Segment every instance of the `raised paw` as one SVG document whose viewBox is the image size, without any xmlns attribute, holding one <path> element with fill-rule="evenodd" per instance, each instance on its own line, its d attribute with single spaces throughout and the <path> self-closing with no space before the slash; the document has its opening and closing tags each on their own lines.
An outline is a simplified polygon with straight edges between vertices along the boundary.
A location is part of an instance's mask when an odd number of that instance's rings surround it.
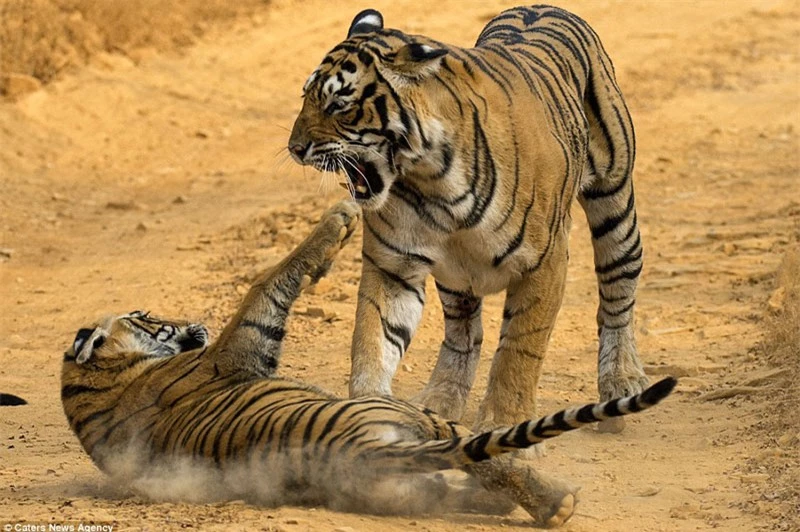
<svg viewBox="0 0 800 532">
<path fill-rule="evenodd" d="M 326 257 L 331 258 L 347 243 L 357 227 L 361 214 L 360 208 L 354 201 L 346 200 L 338 203 L 324 213 L 319 224 L 320 228 L 326 227 L 335 237 L 335 244 L 330 247 L 326 252 Z"/>
<path fill-rule="evenodd" d="M 312 233 L 301 245 L 297 251 L 297 257 L 304 262 L 306 270 L 301 282 L 300 288 L 304 289 L 315 283 L 327 273 L 331 266 L 333 259 L 350 239 L 356 228 L 361 215 L 360 209 L 354 201 L 343 201 L 338 203 L 324 213 L 319 223 Z"/>
</svg>

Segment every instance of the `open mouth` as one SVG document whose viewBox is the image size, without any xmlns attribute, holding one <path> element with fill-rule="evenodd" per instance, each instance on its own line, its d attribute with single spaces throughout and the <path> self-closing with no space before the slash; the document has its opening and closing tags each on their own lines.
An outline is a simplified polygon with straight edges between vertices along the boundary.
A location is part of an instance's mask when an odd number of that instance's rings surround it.
<svg viewBox="0 0 800 532">
<path fill-rule="evenodd" d="M 383 182 L 378 174 L 377 169 L 372 163 L 364 161 L 357 160 L 352 164 L 347 164 L 343 165 L 350 184 L 342 184 L 351 191 L 356 200 L 365 200 L 380 193 L 383 188 Z"/>
</svg>

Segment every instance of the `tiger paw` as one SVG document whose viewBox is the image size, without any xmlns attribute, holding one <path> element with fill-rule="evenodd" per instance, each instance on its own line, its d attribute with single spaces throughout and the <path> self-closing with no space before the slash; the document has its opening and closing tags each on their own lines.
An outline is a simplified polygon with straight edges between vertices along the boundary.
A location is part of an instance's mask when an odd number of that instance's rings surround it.
<svg viewBox="0 0 800 532">
<path fill-rule="evenodd" d="M 616 398 L 625 397 L 641 393 L 648 385 L 648 380 L 642 371 L 641 375 L 624 376 L 612 375 L 601 376 L 598 380 L 598 387 L 601 401 L 607 401 Z M 604 420 L 598 423 L 598 431 L 602 433 L 611 433 L 615 434 L 620 433 L 624 430 L 626 423 L 623 416 Z"/>
<path fill-rule="evenodd" d="M 574 513 L 577 501 L 576 494 L 568 493 L 562 498 L 555 511 L 550 517 L 545 520 L 544 525 L 548 528 L 553 528 L 558 527 L 567 522 Z"/>
<path fill-rule="evenodd" d="M 301 245 L 298 249 L 298 257 L 305 262 L 306 272 L 303 277 L 300 286 L 301 290 L 315 283 L 328 272 L 336 255 L 346 244 L 354 233 L 361 215 L 361 210 L 354 201 L 342 201 L 335 205 L 323 214 L 320 221 L 314 231 Z"/>
<path fill-rule="evenodd" d="M 643 371 L 641 373 L 637 371 L 632 375 L 627 375 L 613 374 L 600 376 L 598 379 L 598 388 L 601 401 L 606 401 L 617 398 L 625 397 L 638 394 L 645 390 L 649 386 L 649 381 Z"/>
<path fill-rule="evenodd" d="M 460 420 L 464 412 L 469 390 L 451 383 L 440 383 L 435 385 L 431 384 L 427 385 L 422 391 L 411 399 L 411 402 L 421 404 L 433 411 L 443 418 L 454 421 Z"/>
</svg>

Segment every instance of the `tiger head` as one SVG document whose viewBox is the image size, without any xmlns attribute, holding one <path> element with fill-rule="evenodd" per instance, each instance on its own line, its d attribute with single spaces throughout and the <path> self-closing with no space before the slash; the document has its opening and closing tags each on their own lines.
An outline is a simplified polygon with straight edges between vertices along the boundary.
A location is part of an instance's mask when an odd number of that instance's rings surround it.
<svg viewBox="0 0 800 532">
<path fill-rule="evenodd" d="M 153 317 L 148 312 L 134 311 L 124 315 L 107 317 L 87 328 L 82 328 L 78 331 L 72 344 L 64 356 L 64 376 L 99 371 L 114 374 L 115 370 L 122 371 L 141 361 L 173 356 L 179 353 L 205 347 L 208 343 L 208 331 L 203 325 L 184 321 L 172 321 Z"/>
<path fill-rule="evenodd" d="M 411 36 L 392 29 L 384 29 L 382 15 L 374 10 L 364 10 L 352 22 L 346 40 L 332 49 L 308 78 L 303 89 L 303 106 L 291 133 L 288 148 L 297 163 L 313 166 L 319 170 L 344 173 L 352 197 L 366 209 L 378 209 L 385 201 L 393 184 L 407 174 L 422 175 L 440 173 L 448 157 L 443 130 L 435 112 L 442 88 L 435 78 L 448 51 L 444 45 L 421 36 Z"/>
</svg>

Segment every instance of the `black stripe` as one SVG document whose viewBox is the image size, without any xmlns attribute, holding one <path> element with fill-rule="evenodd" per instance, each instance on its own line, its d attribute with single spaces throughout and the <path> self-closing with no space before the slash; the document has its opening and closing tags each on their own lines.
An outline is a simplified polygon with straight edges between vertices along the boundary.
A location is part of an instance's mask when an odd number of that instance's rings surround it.
<svg viewBox="0 0 800 532">
<path fill-rule="evenodd" d="M 65 385 L 61 391 L 61 397 L 62 401 L 66 400 L 85 393 L 95 393 L 108 391 L 114 388 L 115 386 L 98 388 L 84 385 Z"/>
<path fill-rule="evenodd" d="M 246 327 L 255 328 L 264 338 L 277 342 L 281 342 L 285 335 L 285 330 L 281 327 L 272 326 L 250 320 L 244 320 L 240 323 L 240 327 Z"/>
<path fill-rule="evenodd" d="M 633 244 L 628 247 L 618 259 L 604 265 L 595 265 L 595 272 L 598 274 L 605 274 L 642 258 L 642 252 L 641 248 L 638 252 L 634 253 L 641 243 L 640 236 L 637 235 L 637 237 Z"/>
<path fill-rule="evenodd" d="M 380 244 L 397 254 L 409 259 L 429 265 L 433 265 L 434 261 L 425 255 L 405 250 L 403 250 L 389 242 L 380 235 L 365 218 L 364 223 L 365 226 Z"/>
<path fill-rule="evenodd" d="M 634 194 L 631 192 L 626 206 L 624 211 L 618 215 L 607 218 L 600 224 L 590 228 L 591 230 L 592 238 L 599 239 L 615 229 L 617 227 L 630 215 L 634 208 Z"/>
<path fill-rule="evenodd" d="M 413 293 L 416 297 L 420 304 L 424 304 L 424 297 L 417 288 L 412 285 L 406 280 L 394 273 L 380 267 L 377 263 L 371 256 L 364 252 L 362 252 L 362 257 L 367 260 L 370 264 L 376 268 L 381 275 L 389 279 L 400 286 L 407 291 Z"/>
<path fill-rule="evenodd" d="M 505 249 L 503 253 L 493 258 L 493 265 L 496 269 L 504 260 L 521 246 L 525 232 L 529 214 L 534 202 L 531 202 L 526 209 L 523 217 L 523 221 L 518 232 Z"/>
<path fill-rule="evenodd" d="M 599 421 L 599 419 L 594 416 L 593 411 L 594 405 L 587 405 L 580 408 L 576 415 L 576 420 L 581 423 L 589 423 Z"/>
</svg>

